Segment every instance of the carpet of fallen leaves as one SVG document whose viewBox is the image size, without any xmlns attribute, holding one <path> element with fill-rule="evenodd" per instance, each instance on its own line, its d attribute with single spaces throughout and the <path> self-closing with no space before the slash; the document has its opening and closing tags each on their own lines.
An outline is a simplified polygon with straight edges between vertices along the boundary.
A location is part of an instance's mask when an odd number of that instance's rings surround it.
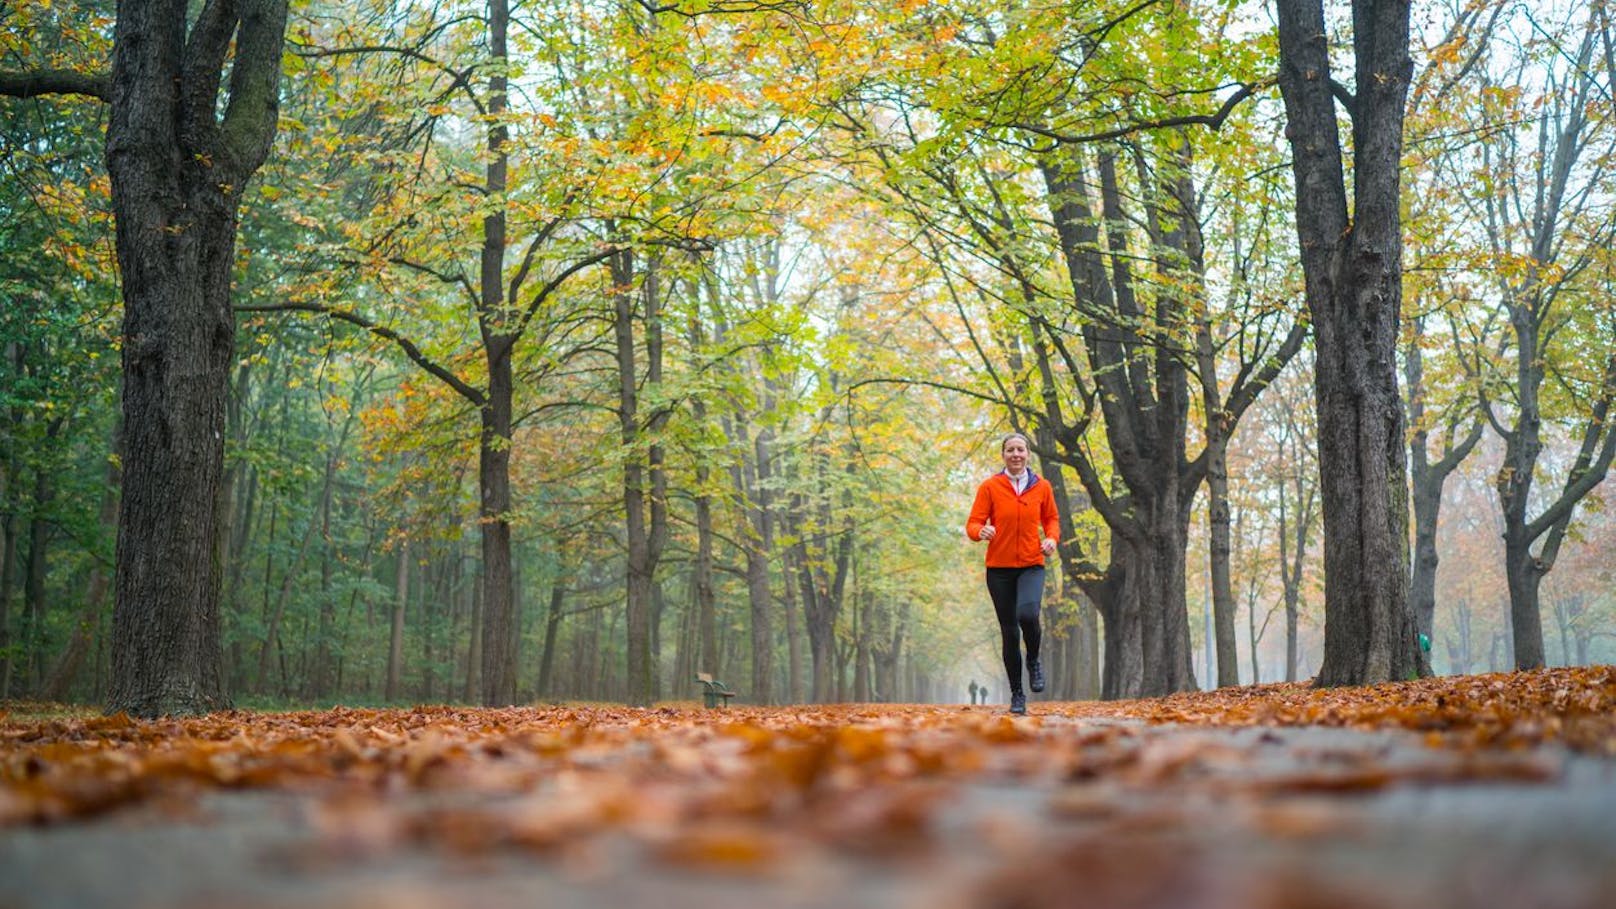
<svg viewBox="0 0 1616 909">
<path fill-rule="evenodd" d="M 1075 717 L 1106 716 L 1134 718 L 1153 723 L 1341 727 L 1361 729 L 1403 729 L 1427 733 L 1432 745 L 1521 748 L 1548 742 L 1559 743 L 1581 752 L 1616 756 L 1616 666 L 1598 666 L 1434 678 L 1366 687 L 1316 688 L 1307 683 L 1278 683 L 1174 695 L 1150 700 L 1058 705 L 1054 712 Z"/>
<path fill-rule="evenodd" d="M 1215 764 L 1203 745 L 1138 748 L 1134 731 L 1160 724 L 1203 726 L 1316 726 L 1412 730 L 1449 761 L 1395 768 L 1362 764 L 1265 779 L 1261 786 L 1320 792 L 1373 789 L 1404 779 L 1534 779 L 1554 771 L 1524 755 L 1547 746 L 1616 757 L 1616 667 L 1596 667 L 1433 679 L 1352 689 L 1313 689 L 1304 684 L 1275 684 L 1128 702 L 1035 703 L 1032 717 L 1012 718 L 999 707 L 869 704 L 708 710 L 685 704 L 649 708 L 562 705 L 493 709 L 440 706 L 283 713 L 229 711 L 195 719 L 135 721 L 121 715 L 42 719 L 21 708 L 0 717 L 0 825 L 50 824 L 135 805 L 184 814 L 199 793 L 226 788 L 307 794 L 324 855 L 366 854 L 410 844 L 472 855 L 498 849 L 560 855 L 601 833 L 623 834 L 672 866 L 743 870 L 768 866 L 789 854 L 820 846 L 872 856 L 924 848 L 937 807 L 959 783 L 1096 780 L 1143 789 Z M 1054 798 L 1053 810 L 1070 818 L 1111 811 L 1107 790 L 1072 786 Z"/>
</svg>

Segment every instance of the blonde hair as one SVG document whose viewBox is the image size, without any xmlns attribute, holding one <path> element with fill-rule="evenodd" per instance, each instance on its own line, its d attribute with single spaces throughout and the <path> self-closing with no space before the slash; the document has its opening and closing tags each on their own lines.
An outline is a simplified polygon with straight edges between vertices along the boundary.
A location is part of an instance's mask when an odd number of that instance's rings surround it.
<svg viewBox="0 0 1616 909">
<path fill-rule="evenodd" d="M 1030 440 L 1025 434 L 1018 432 L 1012 432 L 1002 437 L 1000 447 L 1002 452 L 1012 439 L 1020 439 L 1026 448 L 1030 451 Z"/>
</svg>

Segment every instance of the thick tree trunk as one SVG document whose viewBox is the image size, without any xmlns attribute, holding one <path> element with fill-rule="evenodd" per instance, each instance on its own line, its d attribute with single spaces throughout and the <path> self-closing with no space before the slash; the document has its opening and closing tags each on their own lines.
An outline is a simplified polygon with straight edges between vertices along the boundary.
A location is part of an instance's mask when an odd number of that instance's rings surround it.
<svg viewBox="0 0 1616 909">
<path fill-rule="evenodd" d="M 1111 699 L 1154 697 L 1194 689 L 1184 574 L 1187 531 L 1185 519 L 1172 507 L 1145 512 L 1151 519 L 1126 536 L 1113 532 L 1111 562 L 1104 594 L 1096 600 L 1105 619 L 1105 642 L 1102 698 Z"/>
<path fill-rule="evenodd" d="M 1417 644 L 1415 620 L 1409 608 L 1406 476 L 1402 410 L 1394 364 L 1401 308 L 1401 238 L 1399 182 L 1404 102 L 1412 67 L 1408 54 L 1408 0 L 1353 0 L 1357 97 L 1352 102 L 1355 204 L 1350 216 L 1322 0 L 1282 0 L 1277 4 L 1281 58 L 1279 81 L 1285 103 L 1296 184 L 1296 215 L 1308 303 L 1315 335 L 1315 374 L 1325 558 L 1325 651 L 1317 682 L 1324 685 L 1365 684 L 1428 674 Z"/>
<path fill-rule="evenodd" d="M 1531 541 L 1523 533 L 1506 531 L 1505 542 L 1506 581 L 1510 600 L 1509 625 L 1513 641 L 1514 663 L 1516 669 L 1532 669 L 1544 667 L 1545 663 L 1540 598 L 1540 584 L 1547 571 L 1542 562 L 1530 552 Z"/>
<path fill-rule="evenodd" d="M 230 706 L 222 684 L 219 628 L 218 505 L 223 459 L 223 413 L 234 342 L 229 286 L 235 234 L 234 206 L 225 206 L 213 191 L 191 189 L 208 178 L 198 162 L 148 154 L 108 148 L 114 191 L 120 265 L 125 285 L 123 421 L 126 427 L 126 479 L 119 534 L 111 698 L 109 708 L 140 716 L 199 713 Z"/>
<path fill-rule="evenodd" d="M 1187 370 L 1178 351 L 1186 301 L 1175 294 L 1161 293 L 1152 312 L 1145 312 L 1135 290 L 1126 239 L 1118 225 L 1102 237 L 1089 202 L 1091 189 L 1080 158 L 1044 164 L 1051 208 L 1074 296 L 1111 317 L 1084 324 L 1083 335 L 1113 462 L 1128 492 L 1116 498 L 1089 463 L 1074 461 L 1090 495 L 1112 532 L 1111 562 L 1104 582 L 1086 584 L 1105 621 L 1103 698 L 1152 696 L 1196 688 L 1191 667 L 1184 572 L 1187 537 L 1185 485 L 1198 485 L 1200 474 L 1184 457 L 1189 401 Z M 1192 263 L 1198 260 L 1195 236 L 1186 233 L 1191 194 L 1162 219 L 1152 210 L 1152 238 L 1164 251 Z M 1100 153 L 1098 186 L 1103 219 L 1110 226 L 1128 222 L 1113 152 Z M 1073 438 L 1063 444 L 1069 453 L 1081 447 Z M 1150 326 L 1149 344 L 1141 343 L 1142 326 Z"/>
<path fill-rule="evenodd" d="M 187 38 L 185 0 L 120 0 L 117 9 L 107 150 L 124 303 L 122 419 L 125 429 L 124 494 L 120 513 L 109 710 L 144 716 L 199 713 L 229 705 L 221 677 L 218 544 L 225 405 L 235 348 L 230 282 L 235 265 L 236 214 L 242 190 L 269 152 L 276 128 L 280 57 L 286 18 L 285 0 L 255 0 L 204 6 Z M 229 97 L 221 120 L 218 94 L 228 57 Z"/>
</svg>

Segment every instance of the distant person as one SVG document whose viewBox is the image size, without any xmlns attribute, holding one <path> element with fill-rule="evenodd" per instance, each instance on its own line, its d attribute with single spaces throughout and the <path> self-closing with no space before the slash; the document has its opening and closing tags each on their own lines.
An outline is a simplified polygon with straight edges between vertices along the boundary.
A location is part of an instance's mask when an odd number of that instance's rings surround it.
<svg viewBox="0 0 1616 909">
<path fill-rule="evenodd" d="M 966 527 L 967 538 L 988 542 L 986 557 L 986 584 L 1000 626 L 1003 660 L 1010 685 L 1010 711 L 1014 714 L 1026 714 L 1026 701 L 1022 683 L 1023 665 L 1020 640 L 1025 640 L 1027 676 L 1032 692 L 1043 692 L 1046 683 L 1039 658 L 1041 640 L 1040 609 L 1045 577 L 1044 560 L 1054 552 L 1059 538 L 1058 514 L 1049 483 L 1030 470 L 1028 437 L 1014 432 L 1001 439 L 1001 457 L 1005 468 L 979 484 Z"/>
<path fill-rule="evenodd" d="M 979 689 L 977 684 L 974 679 L 970 681 L 968 690 L 970 697 L 970 701 L 973 706 L 978 703 L 978 693 Z"/>
</svg>

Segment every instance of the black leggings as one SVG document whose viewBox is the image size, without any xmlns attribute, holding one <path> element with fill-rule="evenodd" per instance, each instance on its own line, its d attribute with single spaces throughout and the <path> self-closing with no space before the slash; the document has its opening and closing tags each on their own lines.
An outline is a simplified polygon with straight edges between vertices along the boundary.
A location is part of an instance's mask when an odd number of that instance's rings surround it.
<svg viewBox="0 0 1616 909">
<path fill-rule="evenodd" d="M 1003 659 L 1012 693 L 1022 692 L 1023 665 L 1020 650 L 1020 638 L 1025 637 L 1027 660 L 1038 660 L 1041 641 L 1040 612 L 1045 573 L 1043 565 L 1014 568 L 986 568 L 986 583 L 1000 625 Z"/>
</svg>

